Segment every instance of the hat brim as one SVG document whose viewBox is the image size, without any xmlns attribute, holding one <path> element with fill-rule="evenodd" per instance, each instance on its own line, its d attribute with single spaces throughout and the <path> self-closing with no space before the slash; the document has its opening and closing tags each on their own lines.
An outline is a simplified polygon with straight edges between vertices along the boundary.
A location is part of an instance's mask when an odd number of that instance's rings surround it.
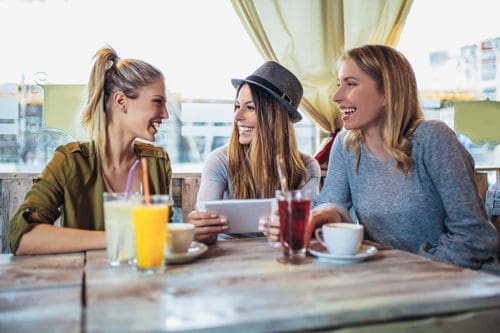
<svg viewBox="0 0 500 333">
<path fill-rule="evenodd" d="M 232 79 L 231 82 L 234 88 L 238 88 L 241 84 L 245 83 L 249 83 L 260 87 L 267 91 L 269 93 L 279 101 L 285 108 L 289 114 L 292 123 L 296 123 L 303 119 L 302 118 L 302 117 L 298 110 L 285 100 L 279 95 L 265 86 L 251 80 L 241 79 Z"/>
</svg>

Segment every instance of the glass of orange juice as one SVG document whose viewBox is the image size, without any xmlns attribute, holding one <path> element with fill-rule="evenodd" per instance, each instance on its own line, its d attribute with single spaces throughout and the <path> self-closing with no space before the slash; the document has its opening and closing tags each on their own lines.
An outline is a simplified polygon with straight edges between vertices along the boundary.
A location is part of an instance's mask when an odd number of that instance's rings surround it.
<svg viewBox="0 0 500 333">
<path fill-rule="evenodd" d="M 136 255 L 136 266 L 139 271 L 146 273 L 158 273 L 163 272 L 165 265 L 165 249 L 167 234 L 167 226 L 169 214 L 169 205 L 170 199 L 168 195 L 151 195 L 149 204 L 145 202 L 132 208 L 132 220 L 134 228 Z"/>
</svg>

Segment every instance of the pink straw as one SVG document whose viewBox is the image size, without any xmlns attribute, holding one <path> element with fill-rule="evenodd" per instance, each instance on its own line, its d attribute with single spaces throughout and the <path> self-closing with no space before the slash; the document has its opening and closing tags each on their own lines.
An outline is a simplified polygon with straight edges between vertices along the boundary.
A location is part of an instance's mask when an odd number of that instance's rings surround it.
<svg viewBox="0 0 500 333">
<path fill-rule="evenodd" d="M 125 198 L 128 202 L 131 193 L 131 189 L 134 173 L 136 168 L 139 163 L 139 162 L 138 158 L 133 164 L 130 169 L 128 173 L 127 183 L 126 190 Z"/>
</svg>

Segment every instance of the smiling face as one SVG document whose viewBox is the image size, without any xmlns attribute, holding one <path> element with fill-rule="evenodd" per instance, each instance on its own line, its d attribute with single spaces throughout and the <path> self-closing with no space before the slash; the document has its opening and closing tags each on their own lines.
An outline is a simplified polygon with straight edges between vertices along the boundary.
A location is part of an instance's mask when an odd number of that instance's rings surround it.
<svg viewBox="0 0 500 333">
<path fill-rule="evenodd" d="M 338 83 L 338 88 L 333 98 L 342 113 L 342 117 L 345 129 L 359 129 L 366 135 L 368 132 L 379 133 L 380 121 L 383 116 L 383 110 L 385 106 L 385 98 L 383 93 L 379 88 L 376 81 L 371 77 L 360 69 L 358 65 L 353 60 L 348 58 L 344 61 L 339 70 Z"/>
<path fill-rule="evenodd" d="M 142 138 L 153 142 L 155 136 L 162 121 L 163 120 L 168 118 L 168 115 L 166 107 L 166 99 L 165 86 L 163 78 L 159 78 L 150 84 L 142 88 L 138 92 L 138 97 L 134 99 L 127 98 L 127 121 L 128 127 L 132 132 L 134 137 Z"/>
<path fill-rule="evenodd" d="M 244 84 L 240 89 L 237 97 L 235 102 L 234 111 L 234 122 L 238 130 L 238 138 L 240 144 L 250 144 L 254 138 L 256 134 L 258 123 L 257 115 L 252 95 L 250 88 L 248 84 Z"/>
</svg>

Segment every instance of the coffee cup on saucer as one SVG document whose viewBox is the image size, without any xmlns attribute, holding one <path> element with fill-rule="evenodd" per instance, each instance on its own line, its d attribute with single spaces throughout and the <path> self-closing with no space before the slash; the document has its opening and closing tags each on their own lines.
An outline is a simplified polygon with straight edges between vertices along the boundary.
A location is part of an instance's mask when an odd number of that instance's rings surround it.
<svg viewBox="0 0 500 333">
<path fill-rule="evenodd" d="M 181 254 L 186 253 L 189 249 L 192 242 L 194 238 L 194 233 L 195 229 L 193 224 L 187 223 L 169 223 L 167 230 L 167 249 L 169 253 L 176 254 Z"/>
<path fill-rule="evenodd" d="M 330 223 L 322 226 L 322 229 L 316 229 L 315 234 L 316 238 L 331 254 L 354 255 L 359 252 L 363 239 L 364 229 L 362 225 L 350 223 Z"/>
</svg>

